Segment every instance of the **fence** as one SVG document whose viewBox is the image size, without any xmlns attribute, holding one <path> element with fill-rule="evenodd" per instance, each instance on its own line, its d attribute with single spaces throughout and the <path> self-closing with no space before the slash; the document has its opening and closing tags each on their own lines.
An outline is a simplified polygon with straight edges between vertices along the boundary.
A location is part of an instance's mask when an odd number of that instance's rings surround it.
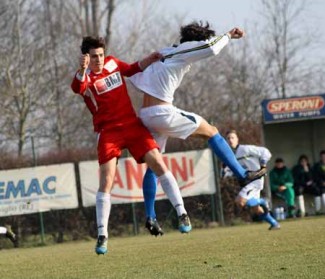
<svg viewBox="0 0 325 279">
<path fill-rule="evenodd" d="M 13 222 L 23 236 L 31 232 L 24 225 L 29 221 L 33 223 L 33 229 L 36 225 L 38 213 L 44 213 L 45 232 L 57 224 L 57 238 L 59 243 L 63 238 L 64 230 L 73 230 L 84 226 L 88 227 L 90 231 L 93 231 L 95 216 L 94 212 L 95 198 L 99 183 L 98 161 L 86 161 L 76 164 L 67 164 L 44 166 L 12 170 L 0 171 L 0 217 L 6 222 Z M 220 219 L 222 213 L 216 211 L 220 206 L 216 207 L 215 201 L 216 185 L 216 168 L 210 149 L 204 150 L 172 153 L 164 155 L 165 162 L 176 178 L 187 206 L 191 209 L 191 214 L 196 215 L 205 223 L 208 219 L 215 221 L 217 215 Z M 143 206 L 138 204 L 143 202 L 142 189 L 142 178 L 146 168 L 145 164 L 139 165 L 131 158 L 120 158 L 112 193 L 112 203 L 120 206 L 116 213 L 113 208 L 110 223 L 122 221 L 130 222 L 130 220 L 119 215 L 132 215 L 133 233 L 138 233 L 139 227 L 136 220 L 143 219 Z M 173 220 L 174 214 L 162 190 L 158 184 L 157 195 L 159 202 L 158 211 L 162 208 L 164 213 L 160 215 L 162 220 Z M 39 218 L 40 227 L 43 228 L 43 214 Z M 27 218 L 17 218 L 17 214 L 21 216 L 29 213 Z M 78 239 L 78 233 L 74 232 L 72 237 Z M 44 239 L 44 229 L 41 229 L 42 239 Z"/>
</svg>

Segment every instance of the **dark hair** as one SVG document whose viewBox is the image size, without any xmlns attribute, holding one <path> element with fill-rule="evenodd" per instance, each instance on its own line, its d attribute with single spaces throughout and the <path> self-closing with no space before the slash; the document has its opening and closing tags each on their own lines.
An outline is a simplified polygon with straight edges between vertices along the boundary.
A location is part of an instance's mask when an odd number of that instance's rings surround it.
<svg viewBox="0 0 325 279">
<path fill-rule="evenodd" d="M 238 137 L 237 131 L 233 129 L 232 130 L 228 130 L 226 133 L 226 137 L 227 136 L 232 133 L 237 135 Z"/>
<path fill-rule="evenodd" d="M 84 54 L 89 53 L 90 49 L 103 48 L 105 51 L 105 42 L 103 38 L 101 37 L 96 37 L 86 36 L 88 37 L 83 37 L 83 40 L 80 48 L 83 55 Z"/>
<path fill-rule="evenodd" d="M 211 29 L 209 29 L 210 27 L 209 23 L 207 21 L 204 27 L 202 20 L 198 22 L 192 22 L 192 23 L 185 26 L 182 26 L 180 30 L 180 37 L 181 35 L 180 43 L 186 42 L 189 41 L 203 41 L 208 39 L 215 35 L 215 31 Z"/>
<path fill-rule="evenodd" d="M 320 156 L 325 155 L 325 150 L 321 150 L 320 152 Z"/>
<path fill-rule="evenodd" d="M 285 161 L 283 159 L 279 157 L 280 158 L 276 158 L 275 163 L 282 163 Z"/>
<path fill-rule="evenodd" d="M 307 155 L 303 154 L 299 156 L 298 163 L 299 163 L 303 160 L 307 160 L 305 161 L 309 162 Z"/>
</svg>

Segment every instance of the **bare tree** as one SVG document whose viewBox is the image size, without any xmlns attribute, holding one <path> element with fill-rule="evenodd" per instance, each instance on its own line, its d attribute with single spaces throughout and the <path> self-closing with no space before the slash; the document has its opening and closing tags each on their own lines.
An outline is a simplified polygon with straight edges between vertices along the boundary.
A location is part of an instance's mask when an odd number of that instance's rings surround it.
<svg viewBox="0 0 325 279">
<path fill-rule="evenodd" d="M 0 53 L 2 64 L 0 72 L 0 89 L 4 106 L 4 111 L 0 118 L 2 129 L 0 146 L 8 150 L 8 146 L 16 150 L 20 157 L 26 147 L 30 149 L 28 137 L 31 133 L 35 140 L 35 145 L 39 152 L 74 147 L 74 143 L 78 141 L 78 147 L 87 147 L 94 146 L 95 140 L 92 130 L 91 117 L 84 105 L 70 89 L 71 80 L 78 66 L 79 46 L 83 36 L 91 35 L 93 30 L 98 29 L 98 35 L 103 35 L 110 46 L 108 51 L 126 61 L 131 62 L 139 59 L 150 52 L 173 42 L 179 27 L 176 17 L 159 14 L 156 9 L 158 1 L 141 0 L 141 6 L 131 4 L 127 1 L 99 0 L 92 4 L 91 0 L 51 1 L 36 1 L 30 2 L 22 0 L 9 1 L 5 0 L 0 3 L 1 20 L 0 25 Z M 95 9 L 97 16 L 96 24 L 92 15 Z M 139 13 L 134 14 L 134 8 L 139 9 Z M 161 33 L 160 26 L 165 31 Z M 157 20 L 161 25 L 157 25 Z"/>
<path fill-rule="evenodd" d="M 108 12 L 107 13 L 106 33 L 105 40 L 105 42 L 107 49 L 110 45 L 111 33 L 113 13 L 115 9 L 115 0 L 106 0 L 108 1 L 107 8 Z"/>
<path fill-rule="evenodd" d="M 263 49 L 263 55 L 267 62 L 266 66 L 269 70 L 269 76 L 277 96 L 283 98 L 288 96 L 292 91 L 293 87 L 300 83 L 306 73 L 304 69 L 303 52 L 311 45 L 311 38 L 300 22 L 306 9 L 306 0 L 261 0 L 261 6 L 262 14 L 266 22 L 265 26 L 262 31 L 263 40 L 264 44 Z"/>
<path fill-rule="evenodd" d="M 45 62 L 45 56 L 42 48 L 41 39 L 36 30 L 35 18 L 28 16 L 33 12 L 37 13 L 38 4 L 26 6 L 26 1 L 17 1 L 8 2 L 4 16 L 7 20 L 3 22 L 4 26 L 0 31 L 4 34 L 10 30 L 9 34 L 13 34 L 9 37 L 4 35 L 5 40 L 1 41 L 1 50 L 2 72 L 1 77 L 3 101 L 5 105 L 5 112 L 1 119 L 5 124 L 2 128 L 6 135 L 7 140 L 12 144 L 12 141 L 17 141 L 17 152 L 20 157 L 28 134 L 28 130 L 33 129 L 38 121 L 33 121 L 32 116 L 43 99 L 41 93 L 44 85 L 41 72 Z M 24 8 L 26 12 L 23 12 Z"/>
<path fill-rule="evenodd" d="M 91 2 L 91 9 L 92 13 L 91 13 L 92 31 L 92 35 L 97 36 L 99 31 L 98 24 L 98 16 L 99 4 L 98 0 L 90 0 Z"/>
</svg>

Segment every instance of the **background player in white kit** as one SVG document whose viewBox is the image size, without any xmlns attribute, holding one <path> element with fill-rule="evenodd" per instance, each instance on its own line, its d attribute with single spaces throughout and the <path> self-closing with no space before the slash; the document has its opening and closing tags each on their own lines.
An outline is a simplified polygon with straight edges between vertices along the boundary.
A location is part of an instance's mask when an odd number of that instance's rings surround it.
<svg viewBox="0 0 325 279">
<path fill-rule="evenodd" d="M 210 125 L 207 121 L 197 114 L 178 109 L 172 105 L 175 91 L 180 84 L 184 76 L 190 69 L 191 63 L 217 55 L 223 47 L 227 45 L 230 39 L 238 39 L 244 36 L 244 31 L 238 28 L 234 28 L 224 35 L 219 36 L 215 36 L 215 31 L 209 28 L 209 24 L 203 25 L 202 22 L 195 22 L 180 28 L 180 33 L 181 37 L 179 46 L 165 48 L 159 51 L 165 57 L 160 61 L 154 63 L 143 72 L 134 75 L 130 79 L 133 86 L 129 86 L 128 90 L 131 95 L 133 90 L 143 92 L 143 105 L 139 112 L 139 116 L 144 124 L 150 131 L 159 145 L 163 153 L 169 136 L 182 139 L 186 139 L 190 136 L 199 136 L 207 140 L 214 152 L 233 172 L 240 180 L 242 184 L 246 184 L 254 180 L 259 178 L 265 174 L 265 169 L 254 171 L 247 171 L 237 161 L 231 149 L 225 140 L 219 133 L 216 127 Z M 151 233 L 157 235 L 162 232 L 157 222 L 154 207 L 157 179 L 152 171 L 148 169 L 144 177 L 143 188 L 147 218 L 147 224 L 150 223 L 152 227 L 147 227 Z M 188 225 L 186 233 L 190 230 L 192 226 Z"/>
<path fill-rule="evenodd" d="M 238 195 L 236 199 L 236 204 L 242 208 L 246 207 L 250 210 L 251 214 L 255 215 L 259 219 L 267 222 L 271 225 L 269 229 L 279 229 L 280 226 L 276 220 L 272 217 L 268 211 L 268 208 L 264 199 L 260 198 L 260 193 L 263 188 L 264 184 L 264 177 L 253 181 L 242 188 Z M 256 170 L 262 168 L 266 168 L 267 162 L 271 159 L 271 155 L 270 151 L 266 148 L 253 145 L 240 145 L 237 133 L 235 130 L 230 130 L 226 135 L 227 140 L 233 151 L 237 159 L 240 163 L 245 169 Z M 225 174 L 226 172 L 226 176 L 232 175 L 232 172 L 226 167 Z"/>
</svg>

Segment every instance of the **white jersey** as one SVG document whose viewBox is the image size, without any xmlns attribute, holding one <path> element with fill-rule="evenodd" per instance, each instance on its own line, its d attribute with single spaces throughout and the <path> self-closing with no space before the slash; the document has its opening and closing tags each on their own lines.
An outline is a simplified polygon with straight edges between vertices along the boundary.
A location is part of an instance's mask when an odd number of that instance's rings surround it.
<svg viewBox="0 0 325 279">
<path fill-rule="evenodd" d="M 266 165 L 266 164 L 271 158 L 271 154 L 269 150 L 267 148 L 253 145 L 239 145 L 236 150 L 235 153 L 236 157 L 239 162 L 245 169 L 253 171 L 256 171 L 260 169 L 261 165 Z"/>
<path fill-rule="evenodd" d="M 218 54 L 228 43 L 230 39 L 227 35 L 213 37 L 205 41 L 195 41 L 185 42 L 175 47 L 165 48 L 159 51 L 164 57 L 163 61 L 159 61 L 152 64 L 143 71 L 130 77 L 131 82 L 139 89 L 152 96 L 168 103 L 172 103 L 174 99 L 174 95 L 175 91 L 179 86 L 184 76 L 190 69 L 192 63 Z"/>
<path fill-rule="evenodd" d="M 247 170 L 252 171 L 256 171 L 260 169 L 261 165 L 266 165 L 271 158 L 271 153 L 267 148 L 253 145 L 238 145 L 235 151 L 235 155 L 240 164 Z M 262 191 L 264 182 L 264 178 L 262 178 L 254 181 L 247 185 L 255 186 L 254 187 Z M 224 170 L 224 176 L 233 176 L 231 171 L 227 166 Z M 245 188 L 248 186 L 244 187 Z"/>
</svg>

